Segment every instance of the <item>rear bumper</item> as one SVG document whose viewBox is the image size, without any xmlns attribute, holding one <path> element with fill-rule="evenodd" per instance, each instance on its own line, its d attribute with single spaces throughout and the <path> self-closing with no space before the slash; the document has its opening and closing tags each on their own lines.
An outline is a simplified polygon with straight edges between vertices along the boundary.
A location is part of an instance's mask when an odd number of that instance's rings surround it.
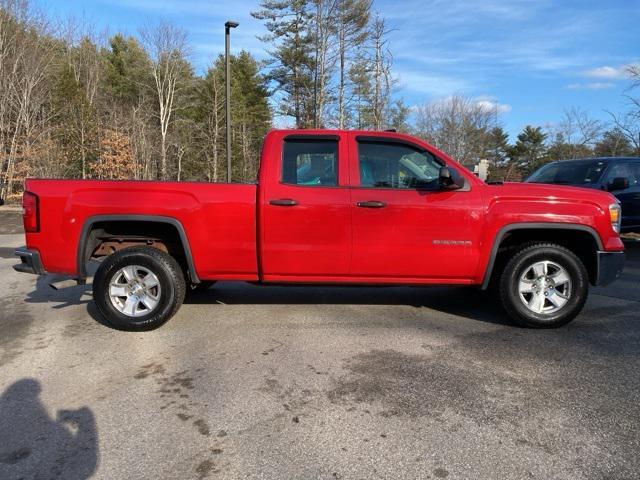
<svg viewBox="0 0 640 480">
<path fill-rule="evenodd" d="M 42 264 L 39 252 L 35 250 L 26 249 L 25 247 L 16 249 L 17 250 L 13 253 L 21 259 L 21 263 L 13 266 L 14 270 L 23 273 L 28 273 L 40 275 L 43 275 L 47 273 Z"/>
<path fill-rule="evenodd" d="M 624 252 L 611 252 L 597 251 L 597 275 L 595 285 L 600 286 L 608 285 L 620 277 L 623 269 L 625 258 Z"/>
</svg>

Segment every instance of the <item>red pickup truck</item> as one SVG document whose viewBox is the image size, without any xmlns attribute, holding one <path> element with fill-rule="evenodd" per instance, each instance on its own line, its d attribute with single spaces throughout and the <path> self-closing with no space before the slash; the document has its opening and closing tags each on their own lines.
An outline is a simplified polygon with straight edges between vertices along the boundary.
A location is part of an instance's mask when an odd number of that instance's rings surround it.
<svg viewBox="0 0 640 480">
<path fill-rule="evenodd" d="M 179 308 L 188 289 L 207 287 L 219 279 L 262 283 L 440 285 L 495 286 L 507 313 L 518 323 L 532 327 L 556 327 L 571 321 L 584 306 L 589 286 L 608 284 L 619 276 L 624 262 L 624 246 L 619 236 L 621 208 L 610 193 L 565 187 L 531 184 L 486 184 L 439 150 L 421 140 L 392 132 L 309 130 L 275 130 L 265 137 L 257 185 L 131 181 L 27 180 L 23 200 L 27 247 L 16 251 L 22 262 L 14 267 L 19 271 L 40 274 L 51 272 L 67 274 L 84 283 L 89 260 L 102 259 L 93 279 L 93 297 L 105 319 L 122 328 L 151 329 L 167 321 Z"/>
</svg>

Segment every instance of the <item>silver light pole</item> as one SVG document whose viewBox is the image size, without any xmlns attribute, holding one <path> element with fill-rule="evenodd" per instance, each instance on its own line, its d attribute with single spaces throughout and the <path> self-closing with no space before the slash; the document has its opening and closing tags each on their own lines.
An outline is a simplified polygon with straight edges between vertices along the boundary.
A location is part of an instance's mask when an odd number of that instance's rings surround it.
<svg viewBox="0 0 640 480">
<path fill-rule="evenodd" d="M 231 146 L 231 121 L 230 98 L 231 94 L 230 73 L 230 29 L 238 27 L 240 23 L 233 21 L 227 21 L 225 24 L 225 70 L 226 92 L 226 140 L 227 162 L 227 181 L 230 183 L 232 179 Z"/>
</svg>

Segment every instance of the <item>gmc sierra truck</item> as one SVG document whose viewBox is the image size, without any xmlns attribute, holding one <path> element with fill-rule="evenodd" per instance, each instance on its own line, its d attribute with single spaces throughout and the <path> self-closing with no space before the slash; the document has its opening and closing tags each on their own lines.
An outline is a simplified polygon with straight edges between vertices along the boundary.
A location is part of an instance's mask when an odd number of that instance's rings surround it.
<svg viewBox="0 0 640 480">
<path fill-rule="evenodd" d="M 93 281 L 93 297 L 101 314 L 116 327 L 141 330 L 158 327 L 176 313 L 189 289 L 206 288 L 219 279 L 267 284 L 462 285 L 495 289 L 507 313 L 520 325 L 539 328 L 563 326 L 582 310 L 590 285 L 606 285 L 620 276 L 624 261 L 623 244 L 619 236 L 621 213 L 618 202 L 610 193 L 569 187 L 515 183 L 486 184 L 438 149 L 416 138 L 392 132 L 309 130 L 277 130 L 269 132 L 264 141 L 257 184 L 226 184 L 137 181 L 61 180 L 27 179 L 22 203 L 27 246 L 16 251 L 22 262 L 14 267 L 19 272 L 68 274 L 80 282 L 86 282 L 88 261 L 100 260 Z"/>
</svg>

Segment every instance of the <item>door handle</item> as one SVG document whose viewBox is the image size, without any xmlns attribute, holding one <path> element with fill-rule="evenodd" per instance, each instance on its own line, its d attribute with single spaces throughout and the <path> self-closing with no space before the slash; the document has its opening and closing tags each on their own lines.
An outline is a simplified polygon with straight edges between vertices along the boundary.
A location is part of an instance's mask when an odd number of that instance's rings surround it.
<svg viewBox="0 0 640 480">
<path fill-rule="evenodd" d="M 355 204 L 359 207 L 364 208 L 384 208 L 386 205 L 386 203 L 381 201 L 360 201 Z"/>
<path fill-rule="evenodd" d="M 270 205 L 287 207 L 294 206 L 298 205 L 298 201 L 291 199 L 274 199 L 269 201 Z"/>
</svg>

